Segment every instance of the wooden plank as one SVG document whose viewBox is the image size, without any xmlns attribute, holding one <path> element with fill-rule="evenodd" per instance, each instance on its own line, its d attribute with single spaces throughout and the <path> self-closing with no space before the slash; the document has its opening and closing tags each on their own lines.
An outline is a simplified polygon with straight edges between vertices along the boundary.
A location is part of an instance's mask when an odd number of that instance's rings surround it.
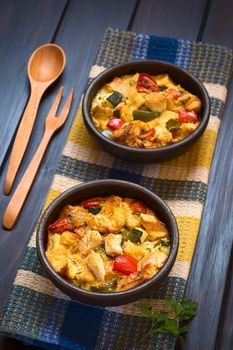
<svg viewBox="0 0 233 350">
<path fill-rule="evenodd" d="M 233 98 L 232 100 L 233 88 L 229 93 L 229 98 L 226 107 L 216 147 L 211 169 L 207 199 L 203 214 L 202 221 L 191 270 L 187 286 L 186 295 L 199 302 L 199 309 L 197 317 L 193 320 L 190 326 L 190 331 L 187 336 L 184 348 L 189 350 L 200 349 L 210 350 L 214 349 L 220 318 L 223 297 L 224 293 L 228 267 L 230 263 L 230 255 L 232 243 L 233 221 L 233 194 L 232 190 L 233 164 L 228 160 L 232 158 L 233 142 L 232 138 L 233 128 L 231 113 L 233 106 Z"/>
<path fill-rule="evenodd" d="M 233 89 L 231 89 L 223 123 L 222 124 L 211 172 L 207 200 L 203 215 L 201 228 L 190 275 L 187 286 L 186 295 L 199 302 L 199 310 L 198 315 L 191 325 L 186 341 L 183 346 L 178 348 L 193 350 L 200 349 L 214 349 L 218 333 L 218 327 L 224 319 L 220 318 L 222 303 L 226 290 L 225 283 L 230 256 L 231 242 L 229 235 L 232 231 L 232 221 L 228 219 L 233 216 L 232 195 L 232 166 L 229 162 L 233 150 L 232 137 L 232 127 L 230 119 L 230 111 L 233 107 L 232 103 Z M 137 14 L 132 26 L 133 30 L 157 35 L 179 37 L 191 40 L 201 40 L 232 47 L 233 40 L 229 34 L 232 30 L 233 23 L 232 18 L 232 2 L 215 0 L 203 2 L 191 2 L 179 1 L 171 3 L 159 1 L 141 1 Z M 225 320 L 220 342 L 222 349 L 230 349 L 230 337 L 226 333 L 229 328 L 229 323 L 233 319 L 226 310 L 231 310 L 232 302 L 227 298 L 224 318 Z M 223 191 L 227 184 L 227 192 Z M 227 168 L 227 172 L 220 170 Z M 221 215 L 218 211 L 221 207 Z M 224 156 L 222 151 L 224 148 Z M 224 338 L 228 340 L 224 342 Z"/>
<path fill-rule="evenodd" d="M 87 80 L 88 74 L 93 62 L 102 37 L 106 28 L 110 26 L 126 29 L 135 5 L 135 1 L 128 1 L 126 5 L 123 0 L 107 3 L 103 0 L 99 0 L 97 5 L 95 1 L 74 1 L 70 1 L 60 29 L 57 33 L 55 41 L 65 49 L 67 56 L 67 66 L 63 78 L 60 83 L 64 83 L 66 94 L 72 85 L 75 89 L 75 95 L 73 107 L 70 114 L 70 121 L 62 131 L 54 140 L 46 156 L 22 214 L 18 224 L 14 230 L 9 233 L 0 228 L 0 249 L 7 252 L 5 256 L 0 255 L 0 278 L 1 282 L 0 289 L 0 308 L 4 305 L 15 275 L 23 255 L 24 249 L 36 222 L 54 173 L 59 155 L 62 149 L 78 105 L 80 101 L 81 95 Z M 18 179 L 21 177 L 38 144 L 43 132 L 43 121 L 46 109 L 48 110 L 51 102 L 55 94 L 55 92 L 44 98 L 38 115 L 29 149 L 25 157 L 24 164 L 21 168 Z M 0 345 L 1 350 L 13 349 L 15 345 L 11 340 L 3 339 Z M 7 200 L 0 195 L 0 201 L 4 203 L 0 208 L 0 220 L 1 220 Z M 3 188 L 3 180 L 5 177 L 5 169 L 0 181 L 0 187 Z M 104 12 L 105 15 L 102 20 L 99 20 Z M 22 89 L 26 89 L 24 81 Z"/>
<path fill-rule="evenodd" d="M 50 0 L 21 0 L 23 1 L 11 0 L 6 1 L 0 0 L 0 38 L 1 42 L 0 49 L 1 64 L 0 77 L 1 84 L 0 89 L 1 112 L 0 117 L 1 130 L 0 147 L 1 151 L 0 156 L 0 168 L 1 166 L 24 109 L 29 93 L 28 80 L 25 78 L 27 73 L 26 69 L 28 59 L 35 48 L 51 40 L 61 17 L 66 4 L 66 0 L 59 0 L 55 2 Z"/>
<path fill-rule="evenodd" d="M 21 167 L 14 188 L 15 188 L 34 153 L 36 148 L 39 143 L 43 133 L 44 127 L 44 119 L 57 92 L 57 85 L 64 85 L 65 89 L 64 94 L 65 99 L 71 87 L 74 87 L 75 93 L 73 105 L 67 122 L 65 126 L 55 137 L 51 143 L 45 157 L 20 218 L 14 229 L 11 232 L 0 229 L 0 249 L 8 253 L 0 256 L 0 278 L 1 282 L 0 291 L 0 307 L 4 304 L 23 254 L 27 242 L 31 234 L 38 217 L 50 185 L 57 164 L 58 158 L 61 152 L 81 98 L 82 92 L 87 81 L 89 71 L 95 58 L 100 42 L 107 27 L 111 26 L 126 29 L 128 24 L 136 2 L 135 0 L 116 0 L 108 2 L 101 0 L 97 2 L 93 0 L 70 0 L 63 19 L 55 38 L 55 42 L 63 47 L 67 56 L 67 64 L 63 75 L 58 84 L 43 98 L 37 118 L 32 136 L 31 142 L 24 159 L 24 163 Z M 0 213 L 0 221 L 9 200 L 7 197 L 0 194 L 0 200 L 1 204 Z M 20 88 L 26 93 L 27 91 L 25 74 Z M 3 188 L 3 183 L 5 176 L 6 166 L 0 180 L 0 187 Z M 11 103 L 15 106 L 17 103 L 13 98 Z M 44 3 L 44 11 L 46 12 L 46 6 L 50 6 Z M 19 64 L 16 59 L 13 64 Z M 56 0 L 52 2 L 56 4 Z"/>
<path fill-rule="evenodd" d="M 0 165 L 3 160 L 13 136 L 25 106 L 29 93 L 27 74 L 26 68 L 28 59 L 35 48 L 44 43 L 51 41 L 61 18 L 66 4 L 65 0 L 58 0 L 56 4 L 52 1 L 43 0 L 39 1 L 35 0 L 28 1 L 28 0 L 19 1 L 15 0 L 10 0 L 6 2 L 1 0 L 0 3 L 0 23 L 1 43 L 0 48 L 1 66 L 0 73 L 1 85 L 0 89 L 1 111 L 0 117 L 1 129 L 1 141 Z M 1 250 L 7 252 L 3 257 L 4 262 L 1 261 L 5 267 L 4 275 L 5 279 L 0 276 L 1 284 L 3 290 L 0 293 L 0 303 L 4 297 L 5 289 L 4 281 L 6 282 L 8 272 L 13 266 L 17 258 L 14 249 L 14 236 L 2 233 L 3 229 L 0 229 L 0 246 Z M 1 190 L 0 201 L 2 211 L 5 207 Z M 23 239 L 22 244 L 18 241 L 19 255 L 23 250 Z M 5 265 L 5 259 L 8 257 L 10 261 L 9 266 Z M 2 190 L 5 177 L 4 174 L 1 178 Z"/>
<path fill-rule="evenodd" d="M 220 320 L 219 322 L 218 335 L 216 345 L 216 349 L 221 350 L 232 349 L 233 339 L 233 277 L 232 279 L 233 273 L 233 263 L 232 265 L 233 257 L 233 250 L 232 248 L 231 256 L 229 260 L 230 264 L 226 280 L 224 299 L 222 307 Z"/>
<path fill-rule="evenodd" d="M 212 350 L 213 348 L 227 350 L 232 348 L 233 341 L 232 326 L 233 320 L 232 307 L 233 279 L 232 274 L 228 274 L 228 268 L 232 262 L 231 257 L 233 222 L 233 195 L 232 188 L 233 166 L 230 160 L 232 158 L 233 146 L 232 134 L 233 130 L 232 120 L 233 98 L 233 78 L 228 95 L 227 102 L 216 147 L 209 180 L 209 185 L 207 198 L 198 240 L 186 292 L 187 296 L 199 301 L 199 310 L 197 316 L 190 326 L 190 330 L 186 338 L 183 348 L 191 350 L 198 349 Z M 216 44 L 220 44 L 233 48 L 233 42 L 232 37 L 228 33 L 233 27 L 232 15 L 233 3 L 226 0 L 221 1 L 217 0 L 213 0 L 211 4 L 203 32 L 200 40 Z"/>
<path fill-rule="evenodd" d="M 21 350 L 25 349 L 24 344 L 19 341 L 18 341 L 14 339 L 7 338 L 0 335 L 0 350 Z M 32 349 L 33 348 L 29 349 L 32 350 Z M 38 347 L 37 349 L 39 350 Z"/>
<path fill-rule="evenodd" d="M 195 40 L 199 31 L 204 13 L 207 0 L 186 1 L 186 0 L 169 1 L 159 0 L 141 0 L 134 20 L 132 24 L 131 30 L 139 32 L 161 36 L 173 37 L 191 40 Z"/>
<path fill-rule="evenodd" d="M 221 341 L 217 343 L 222 349 L 227 350 L 232 343 L 229 337 L 229 324 L 232 324 L 232 316 L 227 310 L 232 304 L 232 283 L 227 295 L 224 318 L 219 320 L 219 314 L 222 306 L 221 301 L 226 290 L 225 285 L 226 272 L 229 261 L 231 240 L 227 237 L 227 233 L 232 231 L 232 186 L 230 181 L 232 177 L 232 165 L 229 161 L 232 153 L 232 126 L 230 122 L 230 112 L 233 106 L 229 98 L 228 105 L 221 129 L 210 178 L 209 189 L 206 206 L 190 279 L 188 283 L 187 295 L 199 301 L 200 309 L 197 317 L 192 323 L 183 349 L 214 349 L 215 337 L 211 340 L 212 335 L 217 333 L 218 323 L 225 320 L 221 335 Z M 88 71 L 92 63 L 105 27 L 110 26 L 127 28 L 136 1 L 129 2 L 115 1 L 108 4 L 104 1 L 98 1 L 98 6 L 92 1 L 73 1 L 69 5 L 61 26 L 61 30 L 57 33 L 56 42 L 64 47 L 68 55 L 68 65 L 64 76 L 60 83 L 64 83 L 66 95 L 71 84 L 75 87 L 76 92 L 74 104 L 69 125 L 55 138 L 47 155 L 26 207 L 23 215 L 15 230 L 11 232 L 0 232 L 0 247 L 2 251 L 7 251 L 7 256 L 0 256 L 0 278 L 2 287 L 0 287 L 0 303 L 4 303 L 23 253 L 24 248 L 49 186 L 56 163 L 80 99 L 81 93 L 86 81 Z M 154 2 L 145 0 L 140 3 L 139 9 L 144 17 L 140 24 L 140 12 L 131 29 L 138 31 L 146 31 L 151 34 L 180 37 L 190 39 L 197 38 L 200 31 L 201 19 L 204 10 L 204 6 L 197 16 L 192 14 L 193 5 L 196 9 L 196 4 L 183 4 L 189 7 L 190 13 L 180 10 L 180 16 L 174 7 L 169 7 L 166 1 L 166 9 L 162 12 L 162 3 L 156 0 L 155 4 L 161 4 L 160 12 L 152 6 Z M 228 23 L 222 23 L 223 28 L 229 28 L 230 12 L 218 5 L 213 1 L 203 34 L 203 40 L 223 44 L 229 46 L 226 41 L 231 40 L 229 33 L 222 32 L 222 38 L 218 37 L 220 29 L 213 31 L 212 38 L 210 26 L 214 24 L 218 18 L 218 9 L 225 13 L 219 16 Z M 36 126 L 37 130 L 21 171 L 26 167 L 39 141 L 43 131 L 43 119 L 57 90 L 50 91 L 43 101 Z M 26 77 L 22 72 L 20 88 L 24 91 L 25 100 L 20 108 L 14 101 L 14 93 L 7 100 L 9 108 L 22 109 L 25 104 L 28 91 Z M 0 32 L 8 25 L 0 13 Z M 5 197 L 0 199 L 2 206 L 0 210 L 0 219 L 7 201 Z M 188 28 L 186 19 L 180 18 L 185 13 L 189 15 Z M 228 343 L 224 342 L 224 336 L 228 334 Z M 202 269 L 207 265 L 206 256 L 208 254 L 208 269 Z M 9 55 L 15 65 L 19 62 Z M 46 13 L 46 6 L 51 6 L 51 1 L 43 7 Z M 2 58 L 2 42 L 1 38 L 0 54 Z M 227 169 L 226 174 L 218 169 Z M 32 45 L 29 37 L 27 44 Z M 12 88 L 16 84 L 13 79 Z M 7 41 L 6 48 L 9 40 L 6 34 Z M 224 192 L 221 188 L 228 188 Z M 218 214 L 221 207 L 221 216 Z M 10 2 L 4 2 L 4 6 Z M 179 1 L 175 4 L 179 7 Z M 0 71 L 5 77 L 5 83 L 7 77 Z M 232 89 L 229 96 L 233 94 Z M 155 26 L 153 31 L 153 21 Z"/>
<path fill-rule="evenodd" d="M 233 29 L 233 1 L 225 0 L 212 0 L 202 37 L 202 41 L 209 42 L 220 45 L 230 47 L 228 48 L 233 48 L 233 35 L 232 37 Z"/>
</svg>

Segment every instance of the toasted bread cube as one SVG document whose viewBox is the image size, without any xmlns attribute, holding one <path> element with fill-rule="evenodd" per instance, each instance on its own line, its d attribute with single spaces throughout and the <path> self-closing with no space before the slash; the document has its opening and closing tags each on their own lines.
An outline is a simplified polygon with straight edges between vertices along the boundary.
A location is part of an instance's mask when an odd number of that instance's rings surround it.
<svg viewBox="0 0 233 350">
<path fill-rule="evenodd" d="M 123 203 L 121 198 L 117 196 L 110 196 L 105 202 L 101 212 L 96 215 L 89 213 L 86 219 L 86 223 L 94 230 L 96 230 L 101 233 L 106 234 L 116 232 L 120 230 L 125 224 L 125 216 Z"/>
<path fill-rule="evenodd" d="M 102 214 L 93 215 L 90 212 L 86 219 L 86 222 L 88 226 L 92 228 L 92 229 L 104 234 L 110 233 L 111 232 L 112 224 L 111 220 Z"/>
<path fill-rule="evenodd" d="M 165 263 L 168 257 L 168 253 L 167 255 L 166 253 L 162 251 L 158 251 L 157 253 L 156 251 L 156 262 L 155 262 L 158 268 L 161 268 Z"/>
<path fill-rule="evenodd" d="M 145 95 L 145 106 L 154 112 L 162 112 L 166 110 L 167 108 L 167 102 L 166 97 L 162 94 L 158 92 L 153 92 Z"/>
<path fill-rule="evenodd" d="M 47 251 L 51 251 L 50 250 L 58 248 L 60 245 L 60 239 L 61 235 L 57 233 L 49 233 L 48 236 Z"/>
<path fill-rule="evenodd" d="M 77 250 L 78 242 L 77 235 L 74 233 L 69 231 L 65 231 L 61 234 L 60 241 L 61 244 L 66 246 L 73 252 Z"/>
<path fill-rule="evenodd" d="M 65 270 L 67 266 L 67 249 L 66 249 L 61 246 L 61 247 L 56 248 L 46 252 L 46 256 L 49 262 L 55 271 L 62 274 Z"/>
<path fill-rule="evenodd" d="M 158 251 L 158 252 L 149 253 L 143 257 L 139 263 L 139 270 L 143 273 L 146 278 L 150 278 L 157 273 L 160 268 L 164 265 L 166 261 L 168 256 L 166 253 Z"/>
<path fill-rule="evenodd" d="M 162 145 L 164 146 L 172 142 L 173 138 L 172 137 L 172 133 L 168 131 L 168 129 L 166 127 L 158 126 L 155 128 L 156 132 L 156 141 Z"/>
<path fill-rule="evenodd" d="M 68 257 L 68 264 L 66 272 L 67 277 L 71 280 L 76 280 L 79 282 L 90 283 L 95 281 L 95 278 L 91 271 L 88 268 L 85 261 L 81 256 L 80 254 L 73 254 Z"/>
<path fill-rule="evenodd" d="M 140 215 L 137 215 L 133 214 L 133 210 L 127 202 L 125 202 L 124 205 L 124 211 L 126 222 L 126 226 L 128 229 L 132 229 L 138 226 L 140 226 L 141 220 Z"/>
<path fill-rule="evenodd" d="M 61 218 L 66 218 L 69 216 L 71 222 L 75 229 L 76 228 L 77 228 L 84 225 L 85 223 L 85 219 L 88 213 L 87 212 L 82 206 L 74 206 L 66 205 L 62 211 L 61 214 Z"/>
<path fill-rule="evenodd" d="M 113 234 L 111 233 L 107 235 L 105 239 L 105 250 L 107 255 L 111 256 L 115 256 L 123 254 L 123 251 L 121 246 L 122 236 L 121 234 Z"/>
<path fill-rule="evenodd" d="M 100 233 L 98 231 L 94 230 L 88 230 L 81 240 L 79 241 L 78 246 L 78 250 L 82 253 L 80 254 L 86 255 L 92 250 L 93 250 L 99 247 L 102 243 L 102 237 Z"/>
<path fill-rule="evenodd" d="M 86 262 L 88 267 L 96 277 L 97 281 L 104 281 L 106 273 L 103 260 L 99 254 L 93 251 L 91 251 L 88 256 L 87 255 Z"/>
<path fill-rule="evenodd" d="M 142 224 L 142 225 L 145 229 L 147 232 L 149 236 L 148 237 L 149 240 L 156 240 L 156 239 L 165 237 L 169 234 L 168 233 L 166 226 L 154 216 L 153 215 L 145 214 L 141 214 Z"/>
</svg>

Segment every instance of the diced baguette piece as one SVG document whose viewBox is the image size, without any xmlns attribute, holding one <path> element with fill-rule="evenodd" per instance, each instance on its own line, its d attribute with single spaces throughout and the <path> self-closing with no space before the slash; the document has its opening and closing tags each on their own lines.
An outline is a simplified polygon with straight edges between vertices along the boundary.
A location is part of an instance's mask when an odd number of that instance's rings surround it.
<svg viewBox="0 0 233 350">
<path fill-rule="evenodd" d="M 93 251 L 91 251 L 88 256 L 87 255 L 86 262 L 88 267 L 93 273 L 98 281 L 104 281 L 106 273 L 103 260 L 99 254 Z"/>
</svg>

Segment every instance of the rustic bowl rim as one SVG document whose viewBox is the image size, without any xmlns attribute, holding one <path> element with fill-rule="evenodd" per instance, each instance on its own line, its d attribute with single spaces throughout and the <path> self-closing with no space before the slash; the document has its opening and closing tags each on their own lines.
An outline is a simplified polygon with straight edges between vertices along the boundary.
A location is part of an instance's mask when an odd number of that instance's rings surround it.
<svg viewBox="0 0 233 350">
<path fill-rule="evenodd" d="M 132 60 L 109 67 L 95 77 L 88 86 L 83 98 L 82 105 L 82 109 L 84 121 L 97 138 L 101 140 L 101 141 L 119 149 L 119 151 L 128 152 L 133 156 L 139 154 L 149 155 L 156 154 L 161 156 L 166 152 L 171 153 L 179 148 L 185 147 L 200 137 L 206 128 L 209 120 L 210 112 L 210 99 L 207 91 L 203 83 L 186 69 L 170 62 L 159 60 L 145 60 Z M 92 120 L 88 106 L 89 105 L 90 95 L 92 91 L 98 83 L 106 77 L 110 76 L 114 77 L 114 72 L 123 69 L 132 68 L 132 72 L 137 70 L 132 67 L 137 66 L 145 66 L 145 71 L 147 71 L 147 65 L 151 66 L 153 65 L 169 67 L 175 71 L 181 72 L 196 85 L 203 96 L 203 108 L 201 120 L 197 128 L 189 135 L 183 139 L 173 144 L 156 148 L 139 148 L 123 145 L 112 140 L 104 136 L 95 126 Z M 115 76 L 122 74 L 120 72 L 115 74 Z M 182 82 L 176 82 L 179 83 L 182 85 Z"/>
<path fill-rule="evenodd" d="M 77 301 L 78 299 L 78 294 L 85 298 L 92 304 L 91 299 L 97 299 L 102 302 L 94 302 L 95 305 L 104 305 L 106 300 L 106 306 L 111 304 L 111 299 L 116 298 L 120 300 L 121 297 L 129 297 L 134 295 L 147 289 L 158 282 L 164 277 L 166 276 L 171 269 L 175 261 L 177 254 L 179 242 L 179 236 L 178 229 L 175 217 L 168 205 L 157 195 L 149 190 L 137 184 L 122 180 L 108 179 L 106 180 L 92 181 L 79 184 L 67 190 L 58 196 L 47 208 L 40 219 L 37 230 L 36 241 L 37 252 L 42 265 L 47 273 L 50 279 L 55 282 L 55 284 L 64 288 L 73 294 L 73 293 L 77 293 Z M 102 293 L 88 291 L 73 285 L 57 273 L 51 266 L 46 258 L 44 246 L 44 237 L 47 233 L 45 232 L 46 228 L 45 226 L 47 221 L 50 216 L 59 205 L 62 202 L 66 201 L 73 193 L 77 192 L 81 189 L 99 186 L 109 185 L 114 186 L 123 186 L 126 188 L 130 186 L 136 190 L 142 191 L 141 194 L 146 193 L 153 199 L 156 206 L 159 205 L 169 218 L 172 229 L 170 233 L 172 236 L 172 241 L 171 250 L 168 258 L 164 265 L 157 274 L 147 281 L 133 288 L 123 291 L 118 292 Z M 66 295 L 69 295 L 68 291 Z M 119 306 L 122 303 L 118 303 Z"/>
</svg>

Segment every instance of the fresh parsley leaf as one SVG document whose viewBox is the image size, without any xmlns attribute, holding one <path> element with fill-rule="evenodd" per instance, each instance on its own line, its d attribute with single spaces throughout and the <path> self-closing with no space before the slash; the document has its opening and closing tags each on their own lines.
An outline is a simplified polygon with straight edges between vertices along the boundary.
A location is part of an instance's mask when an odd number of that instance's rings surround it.
<svg viewBox="0 0 233 350">
<path fill-rule="evenodd" d="M 177 300 L 172 299 L 170 300 L 166 300 L 166 303 L 171 306 L 177 317 L 181 320 L 188 321 L 195 317 L 197 313 L 198 304 L 196 302 L 189 299 L 185 299 L 182 303 L 175 301 Z"/>
<path fill-rule="evenodd" d="M 153 317 L 154 313 L 154 312 L 150 310 L 152 309 L 148 307 L 144 304 L 142 303 L 137 305 L 139 309 L 144 315 L 149 317 Z"/>
<path fill-rule="evenodd" d="M 188 331 L 188 327 L 187 323 L 197 315 L 198 304 L 194 301 L 190 299 L 186 299 L 181 303 L 173 299 L 167 299 L 165 304 L 169 305 L 174 312 L 176 317 L 169 317 L 168 312 L 155 312 L 149 307 L 144 304 L 139 304 L 138 307 L 143 314 L 151 319 L 151 327 L 147 333 L 142 336 L 141 340 L 141 344 L 148 337 L 155 333 L 169 333 L 173 335 L 178 338 L 180 342 L 183 342 L 184 336 Z"/>
</svg>

